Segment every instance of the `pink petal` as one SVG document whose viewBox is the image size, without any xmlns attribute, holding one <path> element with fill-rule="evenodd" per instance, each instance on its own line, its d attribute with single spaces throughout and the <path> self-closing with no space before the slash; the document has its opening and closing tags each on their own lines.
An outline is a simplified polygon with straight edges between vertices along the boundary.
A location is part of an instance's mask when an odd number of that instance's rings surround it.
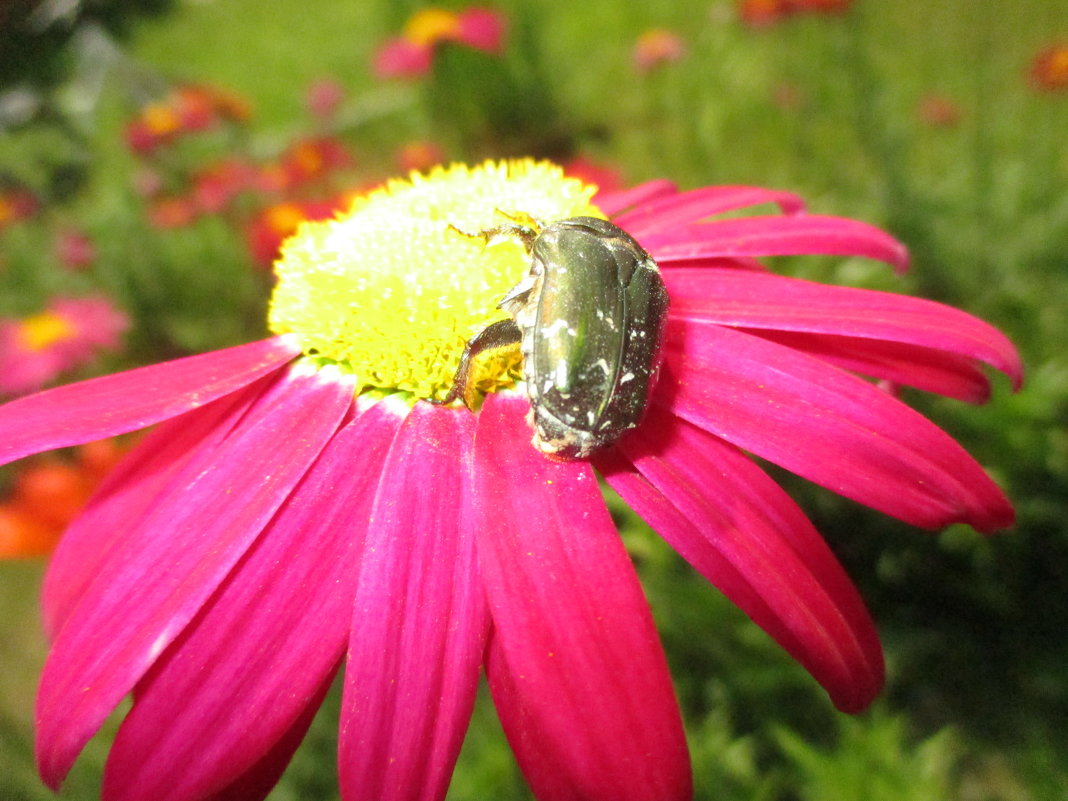
<svg viewBox="0 0 1068 801">
<path fill-rule="evenodd" d="M 137 686 L 134 705 L 117 734 L 105 771 L 104 798 L 111 800 L 187 801 L 214 793 L 254 766 L 298 723 L 309 704 L 319 699 L 344 654 L 360 566 L 360 555 L 382 464 L 402 418 L 379 403 L 336 434 L 252 547 L 196 617 Z"/>
<path fill-rule="evenodd" d="M 636 238 L 640 239 L 671 227 L 695 222 L 725 212 L 763 204 L 777 204 L 785 214 L 793 214 L 804 210 L 804 200 L 792 193 L 745 186 L 717 186 L 703 188 L 655 199 L 618 216 L 614 221 Z"/>
<path fill-rule="evenodd" d="M 864 381 L 813 358 L 765 340 L 715 325 L 672 319 L 668 321 L 665 367 L 653 399 L 701 428 L 834 491 L 917 526 L 936 528 L 963 521 L 984 532 L 1004 527 L 1012 523 L 1012 506 L 979 465 L 950 437 L 912 409 Z"/>
<path fill-rule="evenodd" d="M 704 257 L 691 259 L 681 259 L 672 261 L 670 265 L 660 271 L 666 277 L 670 275 L 677 276 L 695 268 L 706 270 L 734 270 L 741 269 L 765 273 L 768 272 L 768 267 L 758 259 L 753 257 L 737 257 L 725 258 L 713 257 Z"/>
<path fill-rule="evenodd" d="M 224 789 L 196 801 L 261 801 L 266 798 L 278 782 L 296 750 L 300 745 L 332 683 L 333 672 L 323 684 L 316 695 L 307 704 L 297 721 L 259 761 L 234 779 Z"/>
<path fill-rule="evenodd" d="M 339 753 L 342 798 L 374 801 L 443 799 L 472 712 L 489 620 L 476 568 L 471 515 L 471 456 L 475 418 L 466 410 L 447 409 L 420 403 L 410 412 L 389 453 L 374 502 L 353 613 L 343 701 Z"/>
<path fill-rule="evenodd" d="M 372 69 L 375 76 L 380 79 L 395 78 L 416 78 L 428 73 L 432 65 L 433 52 L 430 47 L 412 42 L 402 37 L 387 40 L 374 54 Z"/>
<path fill-rule="evenodd" d="M 56 640 L 44 668 L 37 702 L 37 752 L 39 772 L 47 785 L 56 788 L 88 738 L 195 615 L 250 546 L 335 431 L 352 398 L 352 381 L 325 370 L 313 373 L 295 369 L 263 398 L 237 431 L 217 448 L 189 460 L 142 519 L 132 522 L 137 532 L 123 539 L 123 551 L 115 554 L 93 579 Z"/>
<path fill-rule="evenodd" d="M 817 334 L 747 330 L 747 332 L 816 357 L 838 367 L 880 379 L 973 403 L 983 403 L 990 397 L 990 381 L 973 360 L 925 347 L 869 339 Z"/>
<path fill-rule="evenodd" d="M 774 275 L 728 270 L 666 270 L 662 273 L 671 298 L 670 315 L 735 327 L 814 333 L 888 341 L 920 346 L 919 355 L 933 349 L 984 362 L 1007 374 L 1018 387 L 1022 374 L 1019 356 L 1009 340 L 992 326 L 962 311 L 935 302 L 884 292 L 826 285 Z"/>
<path fill-rule="evenodd" d="M 756 465 L 730 445 L 666 414 L 651 414 L 642 426 L 621 441 L 622 457 L 611 451 L 596 460 L 608 483 L 687 560 L 762 627 L 822 683 L 842 711 L 856 712 L 867 706 L 883 686 L 883 658 L 876 631 L 860 597 L 820 536 L 791 499 Z"/>
<path fill-rule="evenodd" d="M 850 219 L 817 215 L 799 214 L 792 216 L 759 216 L 680 226 L 642 238 L 641 243 L 662 267 L 677 261 L 708 257 L 765 256 L 816 254 L 858 256 L 884 261 L 903 271 L 908 266 L 907 250 L 896 240 L 876 227 Z"/>
<path fill-rule="evenodd" d="M 656 179 L 625 190 L 613 192 L 599 192 L 595 198 L 598 208 L 610 217 L 614 217 L 629 208 L 638 207 L 642 204 L 658 198 L 675 195 L 677 190 L 675 184 L 665 179 Z"/>
<path fill-rule="evenodd" d="M 501 54 L 504 49 L 504 43 L 507 25 L 505 17 L 497 11 L 487 8 L 472 7 L 464 10 L 457 14 L 456 21 L 458 28 L 456 40 L 470 47 L 494 54 Z"/>
<path fill-rule="evenodd" d="M 19 399 L 0 407 L 0 465 L 33 453 L 96 440 L 139 429 L 176 416 L 232 392 L 277 369 L 300 353 L 291 337 L 276 337 L 258 342 L 163 363 L 60 387 Z"/>
<path fill-rule="evenodd" d="M 90 582 L 114 553 L 129 553 L 123 543 L 135 528 L 131 524 L 147 514 L 171 479 L 191 458 L 208 452 L 218 445 L 273 379 L 268 376 L 243 389 L 165 422 L 146 436 L 108 476 L 79 515 L 65 531 L 45 576 L 42 599 L 46 630 L 51 640 L 55 637 L 81 598 Z"/>
<path fill-rule="evenodd" d="M 691 791 L 689 760 L 679 713 L 655 627 L 632 566 L 609 516 L 591 467 L 585 462 L 553 462 L 531 447 L 526 401 L 497 394 L 488 397 L 480 413 L 475 449 L 479 493 L 476 510 L 479 562 L 494 623 L 486 671 L 504 729 L 536 797 L 542 801 L 569 799 L 628 801 L 688 799 Z"/>
</svg>

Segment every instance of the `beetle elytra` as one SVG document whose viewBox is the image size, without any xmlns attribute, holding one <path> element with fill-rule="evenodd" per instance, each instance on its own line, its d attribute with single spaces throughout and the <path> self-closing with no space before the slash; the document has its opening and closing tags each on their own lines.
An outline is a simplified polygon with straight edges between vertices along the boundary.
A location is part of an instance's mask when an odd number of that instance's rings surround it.
<svg viewBox="0 0 1068 801">
<path fill-rule="evenodd" d="M 487 326 L 467 343 L 450 392 L 442 404 L 462 397 L 467 404 L 470 361 L 481 352 L 520 343 L 535 446 L 547 455 L 563 459 L 582 459 L 615 442 L 625 431 L 638 425 L 645 411 L 659 368 L 668 297 L 655 260 L 627 233 L 607 220 L 591 217 L 575 217 L 545 224 L 512 222 L 474 234 L 458 233 L 483 238 L 487 244 L 507 236 L 520 240 L 530 255 L 530 272 L 501 299 L 499 306 L 513 317 Z"/>
</svg>

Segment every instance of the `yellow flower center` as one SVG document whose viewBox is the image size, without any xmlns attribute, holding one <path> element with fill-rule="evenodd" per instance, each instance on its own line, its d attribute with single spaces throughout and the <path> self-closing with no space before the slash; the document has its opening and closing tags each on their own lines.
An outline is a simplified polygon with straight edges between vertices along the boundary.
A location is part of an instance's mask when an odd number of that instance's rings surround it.
<svg viewBox="0 0 1068 801">
<path fill-rule="evenodd" d="M 68 319 L 54 312 L 46 311 L 24 318 L 19 325 L 20 337 L 24 346 L 31 351 L 42 351 L 59 342 L 72 338 L 77 333 L 74 327 Z"/>
<path fill-rule="evenodd" d="M 431 47 L 439 42 L 456 37 L 459 31 L 459 21 L 453 12 L 444 9 L 431 7 L 419 10 L 410 17 L 403 30 L 403 37 L 414 44 Z"/>
<path fill-rule="evenodd" d="M 357 376 L 359 387 L 409 393 L 409 398 L 442 398 L 449 392 L 465 343 L 489 324 L 508 317 L 496 305 L 528 270 L 530 258 L 519 241 L 505 240 L 488 245 L 482 236 L 469 236 L 509 221 L 506 215 L 527 215 L 544 222 L 578 216 L 606 216 L 589 202 L 596 188 L 564 175 L 561 168 L 549 162 L 520 161 L 488 162 L 473 168 L 456 164 L 394 181 L 355 200 L 349 212 L 334 220 L 303 223 L 285 245 L 275 268 L 278 279 L 269 310 L 269 327 L 276 334 L 296 333 L 306 354 L 327 363 L 337 363 Z M 480 393 L 513 385 L 520 376 L 518 348 L 474 365 L 472 380 Z"/>
</svg>

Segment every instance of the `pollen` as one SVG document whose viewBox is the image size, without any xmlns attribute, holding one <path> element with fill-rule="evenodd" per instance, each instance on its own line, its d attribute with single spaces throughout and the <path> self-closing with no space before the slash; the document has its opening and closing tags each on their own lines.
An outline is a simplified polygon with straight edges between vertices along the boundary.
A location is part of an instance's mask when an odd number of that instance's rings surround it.
<svg viewBox="0 0 1068 801">
<path fill-rule="evenodd" d="M 296 334 L 306 355 L 353 373 L 363 391 L 405 392 L 412 398 L 441 399 L 448 394 L 466 342 L 488 325 L 509 316 L 496 306 L 529 269 L 529 256 L 519 241 L 494 239 L 490 244 L 479 234 L 521 214 L 546 222 L 577 216 L 606 216 L 590 202 L 596 188 L 563 174 L 562 168 L 548 162 L 520 161 L 487 162 L 475 167 L 456 164 L 397 180 L 356 199 L 349 211 L 329 221 L 305 222 L 284 246 L 275 268 L 278 280 L 270 304 L 269 325 L 274 334 Z M 493 353 L 473 366 L 473 382 L 482 393 L 514 385 L 521 376 L 521 357 L 518 347 L 505 353 Z"/>
</svg>

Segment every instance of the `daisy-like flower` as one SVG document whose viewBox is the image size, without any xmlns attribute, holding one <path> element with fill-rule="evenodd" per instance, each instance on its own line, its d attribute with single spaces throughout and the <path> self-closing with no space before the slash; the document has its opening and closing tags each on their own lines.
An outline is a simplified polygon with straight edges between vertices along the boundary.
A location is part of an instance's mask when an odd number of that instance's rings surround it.
<svg viewBox="0 0 1068 801">
<path fill-rule="evenodd" d="M 18 395 L 37 390 L 59 377 L 63 373 L 89 363 L 102 351 L 116 349 L 128 325 L 128 318 L 106 297 L 55 298 L 44 311 L 23 318 L 0 320 L 0 395 Z"/>
<path fill-rule="evenodd" d="M 440 46 L 451 42 L 496 55 L 502 54 L 506 32 L 506 19 L 498 12 L 488 8 L 472 7 L 460 12 L 454 12 L 441 8 L 431 7 L 417 10 L 406 23 L 401 36 L 388 39 L 377 50 L 373 59 L 373 71 L 378 78 L 416 78 L 428 73 L 432 65 L 435 51 Z"/>
<path fill-rule="evenodd" d="M 680 192 L 667 180 L 600 195 L 551 164 L 525 161 L 441 168 L 360 196 L 339 219 L 304 225 L 283 250 L 269 316 L 273 338 L 60 388 L 0 406 L 0 460 L 12 461 L 28 454 L 157 424 L 111 475 L 61 541 L 44 582 L 44 614 L 52 642 L 37 701 L 37 759 L 44 781 L 57 787 L 84 745 L 124 696 L 135 699 L 116 736 L 104 775 L 104 799 L 261 799 L 282 772 L 339 667 L 345 667 L 338 758 L 343 799 L 443 799 L 483 671 L 517 760 L 538 799 L 685 800 L 692 788 L 681 717 L 650 611 L 598 488 L 598 473 L 689 562 L 722 590 L 813 674 L 843 711 L 865 708 L 884 681 L 882 654 L 871 620 L 851 583 L 805 515 L 747 454 L 758 456 L 907 522 L 934 529 L 959 520 L 986 532 L 1010 524 L 1013 508 L 977 463 L 943 431 L 857 373 L 973 401 L 987 397 L 984 362 L 1019 379 L 1018 356 L 999 332 L 960 311 L 913 298 L 816 284 L 769 274 L 757 257 L 802 253 L 862 256 L 904 265 L 905 251 L 893 238 L 864 223 L 806 213 L 795 195 L 737 185 Z M 587 461 L 552 461 L 533 447 L 517 354 L 476 362 L 471 381 L 485 396 L 479 411 L 427 403 L 447 396 L 466 340 L 503 315 L 496 305 L 530 268 L 521 244 L 461 235 L 499 225 L 502 211 L 548 221 L 587 215 L 613 218 L 658 260 L 670 298 L 662 370 L 643 423 Z M 722 218 L 724 212 L 775 204 L 783 214 Z"/>
</svg>

